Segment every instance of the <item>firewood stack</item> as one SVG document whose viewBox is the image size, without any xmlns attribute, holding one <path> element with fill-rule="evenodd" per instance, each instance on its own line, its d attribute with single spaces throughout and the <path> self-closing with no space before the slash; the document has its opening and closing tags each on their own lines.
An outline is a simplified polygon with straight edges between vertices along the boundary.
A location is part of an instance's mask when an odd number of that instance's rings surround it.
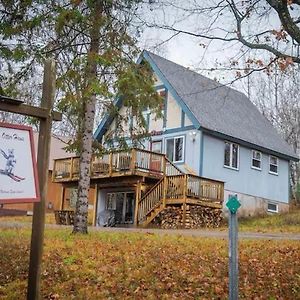
<svg viewBox="0 0 300 300">
<path fill-rule="evenodd" d="M 186 218 L 184 223 L 183 218 L 183 206 L 170 206 L 165 209 L 152 221 L 152 225 L 157 226 L 163 229 L 170 229 L 189 228 L 193 229 L 198 228 L 210 228 L 219 227 L 221 223 L 223 218 L 221 209 L 212 208 L 208 207 L 196 206 L 187 205 L 186 212 Z"/>
<path fill-rule="evenodd" d="M 223 210 L 214 208 L 199 206 L 189 206 L 189 209 L 187 209 L 186 216 L 186 228 L 204 228 L 202 227 L 211 228 L 215 228 L 220 226 L 223 218 L 222 215 L 222 211 Z"/>
</svg>

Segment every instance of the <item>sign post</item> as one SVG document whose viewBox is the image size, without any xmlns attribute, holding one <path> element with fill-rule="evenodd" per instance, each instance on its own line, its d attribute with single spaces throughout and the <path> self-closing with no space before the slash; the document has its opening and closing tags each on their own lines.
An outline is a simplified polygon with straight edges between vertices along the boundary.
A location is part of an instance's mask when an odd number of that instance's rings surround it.
<svg viewBox="0 0 300 300">
<path fill-rule="evenodd" d="M 238 228 L 237 211 L 241 205 L 237 198 L 237 195 L 229 195 L 228 201 L 227 201 L 226 205 L 229 210 L 229 267 L 229 300 L 238 300 L 238 253 L 237 248 L 238 232 Z"/>
<path fill-rule="evenodd" d="M 47 191 L 47 185 L 51 131 L 52 121 L 61 121 L 62 117 L 61 113 L 53 111 L 53 106 L 55 90 L 55 62 L 52 60 L 46 60 L 44 70 L 43 92 L 42 96 L 41 107 L 27 105 L 18 100 L 10 98 L 0 95 L 0 110 L 37 118 L 40 121 L 37 160 L 37 172 L 39 185 L 38 191 L 34 194 L 33 184 L 27 184 L 26 189 L 24 186 L 24 195 L 20 195 L 16 202 L 32 202 L 40 200 L 34 204 L 30 255 L 30 259 L 27 294 L 27 299 L 34 300 L 40 299 L 40 278 L 42 257 L 44 234 L 45 212 L 45 202 Z M 12 180 L 21 182 L 27 176 L 33 180 L 33 176 L 29 174 L 27 169 L 22 167 L 22 171 L 26 176 L 17 173 L 17 160 L 14 156 L 14 153 L 8 153 L 8 149 L 0 154 L 6 159 L 7 163 L 2 171 L 3 178 L 10 177 Z M 10 203 L 11 197 L 9 196 L 1 203 Z M 23 136 L 25 142 L 27 136 Z M 25 130 L 24 126 L 20 126 Z M 38 186 L 36 182 L 35 188 Z M 16 190 L 21 191 L 22 189 Z"/>
<path fill-rule="evenodd" d="M 39 136 L 38 141 L 38 151 L 37 155 L 39 180 L 43 183 L 40 187 L 40 195 L 41 201 L 34 204 L 31 240 L 30 260 L 28 282 L 27 299 L 30 300 L 32 299 L 37 300 L 40 298 L 40 278 L 43 246 L 45 218 L 45 207 L 47 192 L 47 184 L 51 135 L 52 120 L 51 113 L 54 101 L 55 91 L 55 64 L 53 60 L 49 60 L 45 62 L 45 66 L 43 84 L 43 90 L 41 103 L 41 107 L 46 109 L 49 112 L 48 117 L 40 120 Z"/>
</svg>

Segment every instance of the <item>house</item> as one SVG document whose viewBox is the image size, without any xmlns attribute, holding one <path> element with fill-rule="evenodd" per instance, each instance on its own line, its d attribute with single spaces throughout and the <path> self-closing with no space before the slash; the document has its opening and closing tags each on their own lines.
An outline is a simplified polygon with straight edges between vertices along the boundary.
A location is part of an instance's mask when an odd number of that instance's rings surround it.
<svg viewBox="0 0 300 300">
<path fill-rule="evenodd" d="M 50 213 L 56 210 L 63 209 L 72 209 L 72 205 L 74 196 L 74 190 L 72 186 L 68 186 L 66 187 L 52 181 L 52 175 L 54 163 L 54 159 L 62 159 L 74 156 L 75 154 L 69 153 L 65 150 L 67 139 L 64 137 L 52 136 L 51 139 L 50 152 L 48 172 L 47 191 L 46 205 L 46 212 Z M 33 208 L 33 203 L 21 203 L 19 204 L 3 204 L 1 208 L 3 212 L 1 215 L 15 214 L 15 213 L 22 214 L 32 214 Z M 33 132 L 35 151 L 37 155 L 38 141 L 38 132 Z M 91 190 L 90 195 L 90 199 L 93 199 L 94 192 L 95 191 Z M 64 201 L 60 201 L 62 196 Z"/>
<path fill-rule="evenodd" d="M 214 81 L 168 60 L 144 50 L 137 62 L 147 61 L 151 66 L 155 80 L 155 89 L 164 97 L 163 117 L 158 120 L 151 111 L 146 110 L 144 114 L 151 137 L 143 142 L 144 149 L 133 149 L 128 152 L 112 153 L 93 159 L 92 166 L 92 184 L 97 185 L 97 200 L 95 204 L 95 216 L 105 219 L 105 214 L 114 211 L 119 223 L 134 222 L 138 224 L 149 224 L 164 210 L 169 206 L 181 205 L 183 224 L 191 215 L 192 207 L 196 205 L 217 208 L 229 194 L 237 194 L 242 204 L 240 214 L 247 215 L 260 214 L 268 212 L 282 212 L 289 209 L 289 162 L 298 160 L 297 156 L 271 125 L 244 94 Z M 110 116 L 106 116 L 99 125 L 94 135 L 97 140 L 105 144 L 106 138 L 115 128 L 116 121 Z M 121 115 L 128 119 L 128 124 L 134 124 L 134 120 L 130 120 L 130 108 L 123 106 L 121 97 L 116 104 Z M 67 180 L 59 180 L 64 184 L 68 183 L 70 176 L 75 183 L 77 178 L 69 168 L 66 174 Z M 57 169 L 66 167 L 61 164 Z M 99 219 L 97 224 L 102 224 Z"/>
</svg>

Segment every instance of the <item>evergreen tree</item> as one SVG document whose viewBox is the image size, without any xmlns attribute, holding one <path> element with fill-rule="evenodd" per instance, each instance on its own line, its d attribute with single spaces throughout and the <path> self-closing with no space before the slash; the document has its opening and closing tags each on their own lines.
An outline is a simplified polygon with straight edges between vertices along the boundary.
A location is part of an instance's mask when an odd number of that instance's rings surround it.
<svg viewBox="0 0 300 300">
<path fill-rule="evenodd" d="M 1 1 L 0 8 L 1 13 L 0 34 L 2 42 L 0 44 L 0 61 L 2 65 L 3 87 L 8 94 L 15 90 L 19 83 L 35 75 L 43 61 L 45 57 L 53 56 L 58 64 L 58 107 L 73 125 L 77 136 L 75 143 L 71 146 L 80 154 L 80 166 L 78 192 L 73 232 L 87 233 L 88 195 L 90 180 L 89 172 L 92 153 L 92 139 L 95 117 L 96 106 L 100 104 L 100 110 L 117 114 L 117 110 L 111 103 L 114 95 L 123 95 L 127 105 L 140 126 L 146 125 L 141 112 L 147 107 L 159 110 L 160 99 L 154 89 L 150 68 L 145 64 L 137 66 L 133 61 L 138 52 L 135 39 L 131 33 L 131 22 L 140 4 L 141 0 L 106 0 L 102 1 L 92 0 L 81 1 L 77 0 L 53 1 L 20 1 Z"/>
</svg>

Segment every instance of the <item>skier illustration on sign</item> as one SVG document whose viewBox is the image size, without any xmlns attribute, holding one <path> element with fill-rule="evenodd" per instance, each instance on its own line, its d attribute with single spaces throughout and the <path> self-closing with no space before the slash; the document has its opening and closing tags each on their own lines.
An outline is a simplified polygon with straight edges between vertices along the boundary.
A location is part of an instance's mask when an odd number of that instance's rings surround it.
<svg viewBox="0 0 300 300">
<path fill-rule="evenodd" d="M 12 174 L 13 172 L 14 166 L 15 168 L 16 160 L 14 154 L 14 149 L 8 149 L 8 154 L 6 154 L 1 148 L 0 150 L 2 154 L 6 160 L 6 164 L 5 171 L 7 174 Z"/>
<path fill-rule="evenodd" d="M 0 168 L 0 174 L 2 174 L 7 175 L 15 181 L 20 181 L 26 179 L 13 174 L 13 171 L 16 164 L 16 159 L 14 153 L 14 149 L 8 149 L 8 153 L 7 154 L 1 149 L 0 148 L 0 152 L 6 160 L 6 163 L 5 170 L 1 170 Z"/>
</svg>

